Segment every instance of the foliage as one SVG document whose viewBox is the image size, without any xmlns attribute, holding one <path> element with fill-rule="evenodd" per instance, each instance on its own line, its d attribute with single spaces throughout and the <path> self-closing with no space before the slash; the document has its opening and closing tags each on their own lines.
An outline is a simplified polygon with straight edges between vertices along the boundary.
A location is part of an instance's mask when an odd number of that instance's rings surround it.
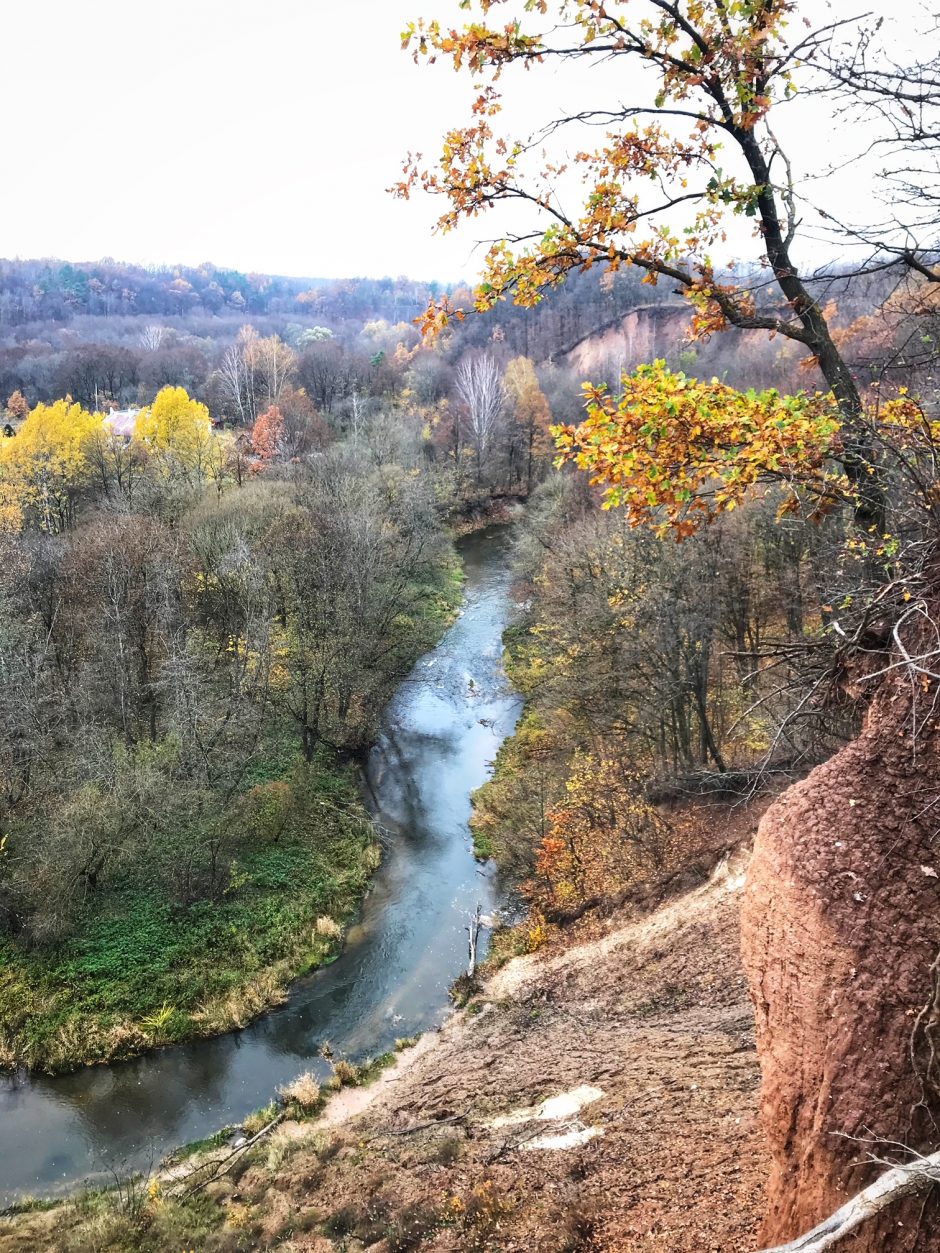
<svg viewBox="0 0 940 1253">
<path fill-rule="evenodd" d="M 548 811 L 560 787 L 559 776 L 568 757 L 566 741 L 546 729 L 531 702 L 512 735 L 498 749 L 493 776 L 474 795 L 474 810 L 471 822 L 475 855 L 481 858 L 493 858 L 517 880 L 528 878 L 534 867 L 534 850 L 547 829 Z M 521 667 L 513 666 L 509 669 L 515 681 Z"/>
<path fill-rule="evenodd" d="M 544 462 L 550 451 L 549 429 L 551 424 L 551 410 L 539 382 L 533 362 L 528 357 L 516 357 L 508 362 L 504 375 L 504 385 L 510 401 L 512 421 L 519 434 L 519 449 L 513 447 L 510 455 L 518 457 L 518 473 L 520 478 L 524 477 L 527 490 L 532 490 L 539 465 Z"/>
<path fill-rule="evenodd" d="M 12 421 L 21 422 L 28 416 L 29 410 L 29 405 L 22 393 L 18 388 L 9 397 L 7 402 L 6 411 Z"/>
<path fill-rule="evenodd" d="M 417 61 L 443 59 L 478 82 L 470 123 L 447 130 L 439 160 L 427 169 L 409 155 L 397 193 L 406 199 L 419 188 L 447 202 L 437 226 L 445 231 L 498 206 L 520 206 L 513 232 L 493 242 L 474 295 L 476 310 L 487 311 L 510 297 L 520 306 L 533 307 L 575 272 L 637 267 L 651 286 L 664 277 L 691 305 L 691 336 L 702 340 L 730 326 L 782 336 L 799 346 L 825 379 L 832 399 L 735 394 L 654 371 L 633 376 L 621 405 L 611 405 L 600 389 L 588 390 L 590 412 L 577 453 L 610 489 L 612 502 L 624 498 L 639 515 L 662 500 L 679 530 L 692 525 L 686 506 L 702 500 L 701 488 L 718 464 L 723 506 L 739 504 L 739 482 L 794 472 L 802 480 L 819 475 L 821 454 L 837 460 L 853 495 L 860 529 L 885 529 L 886 488 L 858 382 L 832 331 L 835 308 L 814 291 L 814 275 L 802 273 L 793 253 L 802 225 L 802 190 L 776 136 L 770 115 L 793 94 L 823 48 L 830 61 L 829 87 L 850 97 L 854 85 L 886 110 L 914 146 L 931 147 L 931 135 L 910 127 L 899 104 L 903 72 L 891 63 L 871 75 L 865 58 L 833 71 L 831 43 L 840 21 L 790 34 L 794 0 L 765 0 L 731 5 L 715 0 L 687 5 L 661 0 L 612 5 L 592 0 L 526 0 L 522 12 L 501 25 L 493 19 L 505 0 L 465 0 L 475 18 L 452 30 L 433 19 L 410 22 L 402 37 Z M 599 98 L 586 111 L 548 116 L 526 141 L 497 132 L 504 80 L 515 65 L 537 74 L 550 65 L 596 66 Z M 729 218 L 754 218 L 766 281 L 748 282 L 731 266 L 722 273 L 712 254 L 727 242 Z M 931 219 L 906 232 L 904 247 L 875 229 L 876 245 L 923 285 L 937 282 Z M 455 306 L 447 299 L 430 302 L 423 324 L 426 333 L 448 328 Z M 649 440 L 662 436 L 674 415 L 678 428 L 660 460 L 649 456 Z M 838 410 L 842 436 L 837 440 L 828 410 Z M 598 126 L 607 128 L 603 143 L 592 140 Z M 565 449 L 572 448 L 571 431 L 561 431 Z M 915 242 L 922 225 L 927 244 Z"/>
<path fill-rule="evenodd" d="M 687 15 L 671 4 L 623 14 L 586 0 L 526 3 L 526 13 L 552 19 L 541 29 L 526 30 L 520 20 L 490 26 L 485 19 L 503 0 L 478 0 L 482 19 L 448 31 L 437 20 L 411 22 L 402 37 L 418 58 L 450 60 L 455 67 L 485 81 L 474 103 L 474 122 L 449 131 L 438 169 L 424 170 L 409 161 L 399 192 L 406 196 L 418 185 L 450 201 L 439 223 L 445 230 L 509 198 L 526 200 L 537 217 L 544 211 L 551 222 L 529 248 L 515 251 L 507 241 L 493 244 L 476 295 L 477 308 L 490 308 L 510 291 L 519 303 L 536 304 L 544 288 L 557 286 L 572 269 L 597 264 L 635 263 L 652 275 L 669 272 L 690 257 L 702 257 L 721 237 L 724 213 L 752 215 L 764 208 L 769 191 L 755 177 L 758 161 L 752 160 L 749 180 L 724 173 L 715 167 L 720 144 L 729 138 L 746 152 L 756 147 L 756 131 L 775 101 L 792 93 L 791 62 L 781 41 L 791 5 L 788 0 L 767 0 L 729 10 L 722 4 L 700 3 Z M 532 67 L 562 58 L 643 60 L 658 82 L 647 107 L 623 107 L 610 113 L 611 128 L 602 146 L 575 151 L 573 162 L 585 185 L 579 213 L 568 215 L 549 199 L 551 185 L 562 171 L 554 164 L 531 172 L 524 143 L 498 136 L 492 128 L 503 106 L 496 84 L 513 61 Z M 699 261 L 697 275 L 680 272 L 703 323 L 714 330 L 716 322 L 754 318 L 753 298 L 718 284 L 706 259 Z M 692 207 L 683 232 L 657 224 L 643 237 L 646 221 L 684 204 Z M 643 180 L 666 187 L 665 201 L 651 210 L 642 189 Z M 676 134 L 675 119 L 687 119 L 688 135 Z M 563 29 L 571 33 L 570 43 L 556 37 Z"/>
<path fill-rule="evenodd" d="M 243 1129 L 248 1136 L 255 1135 L 268 1125 L 277 1117 L 279 1110 L 277 1102 L 270 1103 L 251 1112 L 243 1121 Z"/>
<path fill-rule="evenodd" d="M 535 873 L 524 890 L 541 915 L 559 911 L 595 897 L 611 896 L 638 882 L 655 878 L 665 865 L 669 838 L 669 826 L 644 797 L 645 780 L 630 763 L 632 752 L 628 741 L 613 739 L 604 745 L 604 756 L 582 751 L 576 751 L 565 787 L 565 795 L 548 813 L 548 829 L 537 849 Z"/>
<path fill-rule="evenodd" d="M 152 405 L 142 410 L 137 419 L 134 430 L 134 438 L 151 454 L 166 460 L 185 474 L 194 476 L 199 480 L 205 477 L 213 461 L 214 443 L 209 412 L 205 405 L 191 398 L 183 387 L 165 387 L 159 392 Z"/>
<path fill-rule="evenodd" d="M 298 1076 L 288 1084 L 279 1089 L 279 1094 L 284 1101 L 298 1108 L 302 1113 L 307 1114 L 319 1108 L 322 1101 L 321 1088 L 316 1076 L 310 1071 L 305 1071 Z"/>
<path fill-rule="evenodd" d="M 841 479 L 826 468 L 837 449 L 841 422 L 832 396 L 782 396 L 774 390 L 741 392 L 714 379 L 707 383 L 667 369 L 661 360 L 623 377 L 623 391 L 614 399 L 604 389 L 585 385 L 587 418 L 577 426 L 554 427 L 563 461 L 571 461 L 591 475 L 591 483 L 605 487 L 605 507 L 625 505 L 632 521 L 670 526 L 680 540 L 694 533 L 699 525 L 741 505 L 757 482 L 784 482 L 790 491 L 781 508 L 799 508 L 798 488 L 814 494 L 819 509 L 839 502 Z"/>
<path fill-rule="evenodd" d="M 55 533 L 64 530 L 72 521 L 76 498 L 87 483 L 91 473 L 89 446 L 94 436 L 102 432 L 102 418 L 65 399 L 49 405 L 38 404 L 25 419 L 14 437 L 0 444 L 0 473 L 4 496 L 4 511 L 9 526 L 15 516 L 30 515 L 45 532 Z"/>
<path fill-rule="evenodd" d="M 288 980 L 336 954 L 344 920 L 377 863 L 377 847 L 341 762 L 367 748 L 387 698 L 451 618 L 460 597 L 459 564 L 445 534 L 416 447 L 376 429 L 310 457 L 285 416 L 301 403 L 284 391 L 283 441 L 272 447 L 264 478 L 245 475 L 211 427 L 207 406 L 169 385 L 140 413 L 130 442 L 77 405 L 38 406 L 3 446 L 1 474 L 39 465 L 31 481 L 62 488 L 59 500 L 24 494 L 14 528 L 0 535 L 0 1059 L 56 1070 L 242 1024 L 281 997 Z M 266 341 L 252 342 L 258 372 L 270 365 Z M 286 356 L 273 345 L 278 372 Z M 289 447 L 301 450 L 288 469 Z"/>
<path fill-rule="evenodd" d="M 279 406 L 271 404 L 256 420 L 251 433 L 252 448 L 259 460 L 261 469 L 268 467 L 281 450 L 284 437 L 284 418 Z"/>
</svg>

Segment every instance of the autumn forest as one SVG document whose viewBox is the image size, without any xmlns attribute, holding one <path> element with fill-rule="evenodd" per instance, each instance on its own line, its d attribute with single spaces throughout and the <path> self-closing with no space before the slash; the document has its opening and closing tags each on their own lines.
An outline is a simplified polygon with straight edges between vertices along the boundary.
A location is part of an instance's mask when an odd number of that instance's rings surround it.
<svg viewBox="0 0 940 1253">
<path fill-rule="evenodd" d="M 22 259 L 0 261 L 0 1061 L 11 1118 L 23 1091 L 94 1103 L 90 1069 L 161 1091 L 146 1070 L 292 1013 L 297 1077 L 227 1124 L 152 1117 L 150 1156 L 111 1126 L 70 1143 L 60 1186 L 53 1142 L 35 1136 L 36 1194 L 89 1185 L 60 1205 L 35 1200 L 0 1177 L 0 1251 L 167 1249 L 754 1251 L 940 1251 L 940 910 L 937 836 L 940 620 L 940 166 L 938 17 L 917 1 L 892 21 L 774 0 L 467 0 L 445 18 L 411 15 L 390 58 L 412 75 L 454 73 L 466 89 L 465 115 L 439 119 L 437 153 L 402 153 L 386 197 L 409 211 L 431 202 L 437 235 L 486 234 L 467 282 L 277 276 L 220 267 Z M 438 939 L 368 937 L 444 902 Z M 205 1063 L 222 1110 L 242 1099 L 224 1061 Z M 91 1160 L 105 1140 L 125 1146 L 132 1167 Z M 158 1127 L 200 1132 L 186 1151 L 158 1141 Z M 362 993 L 386 963 L 378 1011 Z"/>
</svg>

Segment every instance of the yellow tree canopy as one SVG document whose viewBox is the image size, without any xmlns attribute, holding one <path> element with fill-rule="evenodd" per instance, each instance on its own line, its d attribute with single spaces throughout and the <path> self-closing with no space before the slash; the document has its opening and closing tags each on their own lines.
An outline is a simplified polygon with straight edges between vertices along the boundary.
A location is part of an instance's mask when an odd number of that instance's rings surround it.
<svg viewBox="0 0 940 1253">
<path fill-rule="evenodd" d="M 581 424 L 552 427 L 563 462 L 571 462 L 589 473 L 593 484 L 605 487 L 605 507 L 625 506 L 635 524 L 651 522 L 673 530 L 681 540 L 718 514 L 736 508 L 757 482 L 774 481 L 811 490 L 819 502 L 834 501 L 845 491 L 842 476 L 834 472 L 830 459 L 839 455 L 842 424 L 837 403 L 830 393 L 783 395 L 775 390 L 741 392 L 714 378 L 706 382 L 669 370 L 661 359 L 623 377 L 621 396 L 611 396 L 605 388 L 584 384 L 588 415 Z"/>
<path fill-rule="evenodd" d="M 213 442 L 211 419 L 207 407 L 189 396 L 184 387 L 167 386 L 160 391 L 151 406 L 142 410 L 135 424 L 134 439 L 152 453 L 168 455 L 187 470 L 201 470 L 207 463 Z"/>
<path fill-rule="evenodd" d="M 68 398 L 49 404 L 39 404 L 30 412 L 13 438 L 0 443 L 0 464 L 8 523 L 14 513 L 34 512 L 43 529 L 60 531 L 68 524 L 75 495 L 88 479 L 91 469 L 88 453 L 93 437 L 104 434 L 102 415 L 88 412 Z"/>
<path fill-rule="evenodd" d="M 533 362 L 525 356 L 519 356 L 509 362 L 504 373 L 504 385 L 509 396 L 511 416 L 521 433 L 523 445 L 524 476 L 530 491 L 532 486 L 534 464 L 551 452 L 551 443 L 549 432 L 551 424 L 551 411 L 547 400 L 541 389 Z"/>
<path fill-rule="evenodd" d="M 528 357 L 520 356 L 509 361 L 504 373 L 504 384 L 511 397 L 514 412 L 518 420 L 525 424 L 531 423 L 547 434 L 551 416 L 547 400 L 541 389 L 533 363 Z"/>
</svg>

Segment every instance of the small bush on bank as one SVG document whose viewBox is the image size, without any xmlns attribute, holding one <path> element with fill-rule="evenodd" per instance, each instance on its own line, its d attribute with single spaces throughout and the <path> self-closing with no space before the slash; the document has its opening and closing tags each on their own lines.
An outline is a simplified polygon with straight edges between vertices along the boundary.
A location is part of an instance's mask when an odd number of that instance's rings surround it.
<svg viewBox="0 0 940 1253">
<path fill-rule="evenodd" d="M 317 1109 L 322 1102 L 322 1094 L 320 1084 L 316 1076 L 310 1070 L 301 1074 L 289 1084 L 285 1085 L 279 1089 L 279 1094 L 286 1104 L 295 1106 L 305 1113 L 310 1113 Z"/>
</svg>

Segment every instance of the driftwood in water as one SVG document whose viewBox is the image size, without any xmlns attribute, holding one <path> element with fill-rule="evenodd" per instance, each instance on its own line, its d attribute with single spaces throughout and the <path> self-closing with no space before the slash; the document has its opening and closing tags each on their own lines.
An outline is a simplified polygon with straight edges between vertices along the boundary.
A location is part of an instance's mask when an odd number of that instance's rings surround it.
<svg viewBox="0 0 940 1253">
<path fill-rule="evenodd" d="M 468 945 L 468 961 L 467 976 L 470 980 L 474 977 L 476 968 L 478 939 L 482 924 L 482 906 L 478 903 L 474 914 L 471 918 L 470 925 L 465 928 L 468 933 L 469 940 Z"/>
</svg>

